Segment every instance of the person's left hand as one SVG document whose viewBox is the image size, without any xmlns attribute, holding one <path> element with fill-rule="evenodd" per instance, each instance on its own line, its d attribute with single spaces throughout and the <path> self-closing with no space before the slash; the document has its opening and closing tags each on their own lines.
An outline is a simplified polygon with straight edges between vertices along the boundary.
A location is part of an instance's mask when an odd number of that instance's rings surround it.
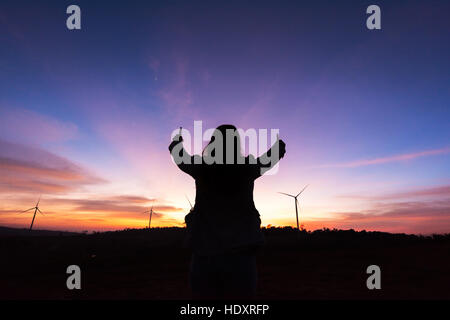
<svg viewBox="0 0 450 320">
<path fill-rule="evenodd" d="M 279 142 L 279 150 L 280 158 L 283 158 L 286 152 L 286 145 L 284 141 L 280 139 Z"/>
<path fill-rule="evenodd" d="M 169 146 L 169 151 L 171 152 L 174 147 L 179 143 L 183 141 L 183 139 L 182 135 L 178 134 L 176 135 L 175 135 L 170 145 Z"/>
</svg>

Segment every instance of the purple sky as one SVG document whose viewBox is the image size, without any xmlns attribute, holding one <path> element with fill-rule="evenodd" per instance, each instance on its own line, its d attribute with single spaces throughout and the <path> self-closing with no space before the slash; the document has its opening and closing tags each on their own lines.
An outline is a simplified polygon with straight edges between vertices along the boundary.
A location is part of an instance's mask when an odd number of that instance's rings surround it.
<svg viewBox="0 0 450 320">
<path fill-rule="evenodd" d="M 301 218 L 307 229 L 332 227 L 421 233 L 450 231 L 450 131 L 449 127 L 450 29 L 448 1 L 376 1 L 382 12 L 382 30 L 368 30 L 365 26 L 367 1 L 259 1 L 255 3 L 240 1 L 161 1 L 157 2 L 137 1 L 76 1 L 82 12 L 82 30 L 68 31 L 65 24 L 68 1 L 1 1 L 0 10 L 0 225 L 27 226 L 31 217 L 14 213 L 32 206 L 42 193 L 42 208 L 48 215 L 38 218 L 36 228 L 91 230 L 146 226 L 147 219 L 140 213 L 153 204 L 160 213 L 154 225 L 181 225 L 189 207 L 184 194 L 193 200 L 195 192 L 193 180 L 179 171 L 171 161 L 167 149 L 172 131 L 180 126 L 192 131 L 194 120 L 202 120 L 204 130 L 227 122 L 244 129 L 278 129 L 288 147 L 277 174 L 260 178 L 255 185 L 255 201 L 264 225 L 295 225 L 294 203 L 276 192 L 297 193 L 305 184 L 310 184 L 301 201 Z"/>
</svg>

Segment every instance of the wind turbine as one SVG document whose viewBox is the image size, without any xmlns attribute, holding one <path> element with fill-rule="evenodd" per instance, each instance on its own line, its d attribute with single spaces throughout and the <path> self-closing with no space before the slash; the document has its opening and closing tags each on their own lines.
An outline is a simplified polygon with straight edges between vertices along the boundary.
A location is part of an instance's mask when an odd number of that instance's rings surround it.
<svg viewBox="0 0 450 320">
<path fill-rule="evenodd" d="M 153 205 L 150 210 L 147 210 L 142 213 L 149 213 L 149 224 L 148 228 L 150 229 L 151 225 L 151 221 L 153 212 Z"/>
<path fill-rule="evenodd" d="M 299 227 L 298 210 L 298 201 L 297 199 L 300 194 L 309 186 L 307 184 L 298 194 L 294 196 L 294 195 L 289 194 L 281 192 L 278 193 L 294 198 L 295 202 L 296 217 L 297 223 L 297 229 L 300 230 Z"/>
<path fill-rule="evenodd" d="M 19 212 L 19 214 L 27 212 L 31 210 L 34 210 L 33 218 L 31 223 L 29 231 L 31 231 L 33 226 L 34 221 L 36 216 L 36 214 L 38 211 L 43 215 L 42 211 L 40 210 L 38 206 L 40 201 L 40 197 L 39 196 L 38 203 L 37 201 L 36 206 L 29 209 L 25 210 L 21 212 Z"/>
<path fill-rule="evenodd" d="M 193 207 L 192 204 L 186 194 L 185 196 L 186 198 L 189 203 L 191 209 L 192 211 Z"/>
</svg>

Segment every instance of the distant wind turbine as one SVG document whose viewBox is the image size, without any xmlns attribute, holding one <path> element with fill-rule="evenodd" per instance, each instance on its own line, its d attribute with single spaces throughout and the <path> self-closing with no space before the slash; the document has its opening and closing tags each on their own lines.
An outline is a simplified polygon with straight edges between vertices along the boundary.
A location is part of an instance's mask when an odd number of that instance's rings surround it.
<svg viewBox="0 0 450 320">
<path fill-rule="evenodd" d="M 31 231 L 33 226 L 34 221 L 36 216 L 36 214 L 38 211 L 43 215 L 42 211 L 40 210 L 38 206 L 40 201 L 40 197 L 39 196 L 38 203 L 37 201 L 36 206 L 29 209 L 25 210 L 21 212 L 19 212 L 19 214 L 27 212 L 31 210 L 34 210 L 34 212 L 32 220 L 29 231 Z"/>
<path fill-rule="evenodd" d="M 289 194 L 281 192 L 278 193 L 294 198 L 295 202 L 296 217 L 297 223 L 297 229 L 300 230 L 299 226 L 298 211 L 298 201 L 297 199 L 300 194 L 309 186 L 307 184 L 298 194 L 294 196 L 294 195 Z"/>
<path fill-rule="evenodd" d="M 147 210 L 142 213 L 149 213 L 149 223 L 148 227 L 150 230 L 151 226 L 151 222 L 153 211 L 153 205 L 150 210 Z"/>
</svg>

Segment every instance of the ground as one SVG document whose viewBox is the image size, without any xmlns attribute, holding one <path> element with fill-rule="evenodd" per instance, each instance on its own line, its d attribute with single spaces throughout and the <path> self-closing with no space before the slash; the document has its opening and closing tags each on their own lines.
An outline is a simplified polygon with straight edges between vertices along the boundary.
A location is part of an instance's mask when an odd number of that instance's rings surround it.
<svg viewBox="0 0 450 320">
<path fill-rule="evenodd" d="M 258 255 L 258 299 L 450 299 L 449 287 L 450 283 L 450 235 L 429 237 L 375 232 L 363 232 L 332 230 L 320 230 L 312 232 L 298 232 L 290 228 L 263 229 L 267 243 Z M 0 252 L 2 259 L 0 267 L 0 299 L 190 299 L 188 277 L 190 253 L 183 245 L 185 228 L 162 228 L 157 229 L 137 229 L 93 234 L 47 233 L 4 232 L 0 231 Z M 66 289 L 67 267 L 73 264 L 80 266 L 82 274 L 82 290 L 71 290 Z M 381 290 L 368 290 L 366 286 L 366 268 L 373 264 L 381 267 Z"/>
</svg>

